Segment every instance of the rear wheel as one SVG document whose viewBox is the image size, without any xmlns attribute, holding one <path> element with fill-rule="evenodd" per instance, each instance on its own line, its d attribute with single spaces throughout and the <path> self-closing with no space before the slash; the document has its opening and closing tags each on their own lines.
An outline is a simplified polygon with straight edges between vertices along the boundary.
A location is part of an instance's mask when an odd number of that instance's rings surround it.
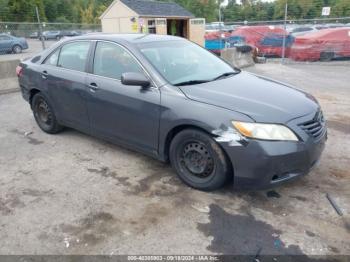
<svg viewBox="0 0 350 262">
<path fill-rule="evenodd" d="M 320 55 L 320 61 L 324 61 L 327 62 L 332 60 L 335 56 L 334 52 L 322 52 Z"/>
<path fill-rule="evenodd" d="M 22 52 L 22 47 L 18 45 L 15 45 L 15 47 L 14 45 L 12 49 L 13 53 L 18 54 Z"/>
<path fill-rule="evenodd" d="M 174 168 L 182 181 L 184 181 L 187 185 L 200 190 L 211 191 L 221 188 L 229 179 L 232 175 L 229 161 L 223 151 L 215 141 L 207 134 L 201 131 L 194 129 L 188 129 L 181 132 L 175 136 L 171 143 L 170 150 L 170 160 Z"/>
<path fill-rule="evenodd" d="M 32 100 L 32 108 L 35 119 L 40 128 L 45 132 L 51 134 L 55 134 L 61 131 L 63 128 L 57 121 L 55 114 L 52 107 L 48 101 L 48 100 L 42 93 L 38 93 L 36 94 L 35 94 Z"/>
</svg>

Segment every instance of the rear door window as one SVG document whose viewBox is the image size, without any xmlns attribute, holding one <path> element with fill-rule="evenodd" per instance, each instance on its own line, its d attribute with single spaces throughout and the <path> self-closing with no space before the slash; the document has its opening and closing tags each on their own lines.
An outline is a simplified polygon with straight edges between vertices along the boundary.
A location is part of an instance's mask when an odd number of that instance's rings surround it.
<svg viewBox="0 0 350 262">
<path fill-rule="evenodd" d="M 93 72 L 96 75 L 102 76 L 106 77 L 120 80 L 123 73 L 129 72 L 133 72 L 144 73 L 141 67 L 138 63 L 125 49 L 118 45 L 112 43 L 102 42 L 98 42 L 95 53 Z"/>
<path fill-rule="evenodd" d="M 58 66 L 63 68 L 84 72 L 85 70 L 86 64 L 87 62 L 88 54 L 90 46 L 90 42 L 80 41 L 82 42 L 78 42 L 70 43 L 65 45 L 61 48 L 61 52 L 58 61 Z"/>
<path fill-rule="evenodd" d="M 59 55 L 60 49 L 58 49 L 47 58 L 46 59 L 44 63 L 44 64 L 53 66 L 57 66 L 58 59 Z"/>
</svg>

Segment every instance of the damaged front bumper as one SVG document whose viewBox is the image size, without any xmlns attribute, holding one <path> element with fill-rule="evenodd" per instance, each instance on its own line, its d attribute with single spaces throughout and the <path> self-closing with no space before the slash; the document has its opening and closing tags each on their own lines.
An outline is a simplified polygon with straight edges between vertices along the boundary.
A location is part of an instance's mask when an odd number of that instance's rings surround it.
<svg viewBox="0 0 350 262">
<path fill-rule="evenodd" d="M 299 135 L 302 137 L 302 141 L 297 142 L 283 141 L 267 141 L 251 139 L 244 139 L 232 141 L 227 140 L 231 137 L 224 133 L 221 137 L 217 137 L 216 140 L 222 147 L 225 151 L 230 159 L 233 167 L 234 177 L 234 188 L 238 189 L 255 190 L 270 188 L 292 180 L 307 174 L 312 170 L 318 162 L 325 147 L 325 143 L 327 139 L 327 130 L 325 129 L 324 133 L 316 140 L 301 130 Z M 231 138 L 238 138 L 232 135 Z"/>
</svg>

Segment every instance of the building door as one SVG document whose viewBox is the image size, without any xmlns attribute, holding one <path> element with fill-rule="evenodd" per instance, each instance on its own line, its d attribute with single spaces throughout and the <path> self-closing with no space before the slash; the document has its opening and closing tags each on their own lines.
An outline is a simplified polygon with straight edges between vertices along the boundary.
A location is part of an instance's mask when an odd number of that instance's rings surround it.
<svg viewBox="0 0 350 262">
<path fill-rule="evenodd" d="M 188 38 L 188 34 L 187 31 L 188 24 L 187 20 L 183 19 L 168 19 L 167 22 L 167 34 L 170 35 L 177 36 L 181 37 Z"/>
<path fill-rule="evenodd" d="M 198 44 L 202 46 L 204 46 L 205 42 L 204 35 L 205 37 L 205 19 L 203 18 L 195 18 L 189 20 L 189 40 Z"/>
<path fill-rule="evenodd" d="M 167 34 L 167 19 L 163 18 L 156 18 L 155 20 L 156 34 L 165 35 Z"/>
</svg>

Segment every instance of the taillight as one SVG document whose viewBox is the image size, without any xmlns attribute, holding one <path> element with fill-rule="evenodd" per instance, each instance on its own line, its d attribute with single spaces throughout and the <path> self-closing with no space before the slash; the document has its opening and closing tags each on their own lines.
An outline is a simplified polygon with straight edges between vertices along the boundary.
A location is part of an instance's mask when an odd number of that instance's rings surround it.
<svg viewBox="0 0 350 262">
<path fill-rule="evenodd" d="M 16 73 L 17 77 L 21 77 L 23 74 L 23 68 L 21 66 L 17 66 L 16 69 Z"/>
</svg>

